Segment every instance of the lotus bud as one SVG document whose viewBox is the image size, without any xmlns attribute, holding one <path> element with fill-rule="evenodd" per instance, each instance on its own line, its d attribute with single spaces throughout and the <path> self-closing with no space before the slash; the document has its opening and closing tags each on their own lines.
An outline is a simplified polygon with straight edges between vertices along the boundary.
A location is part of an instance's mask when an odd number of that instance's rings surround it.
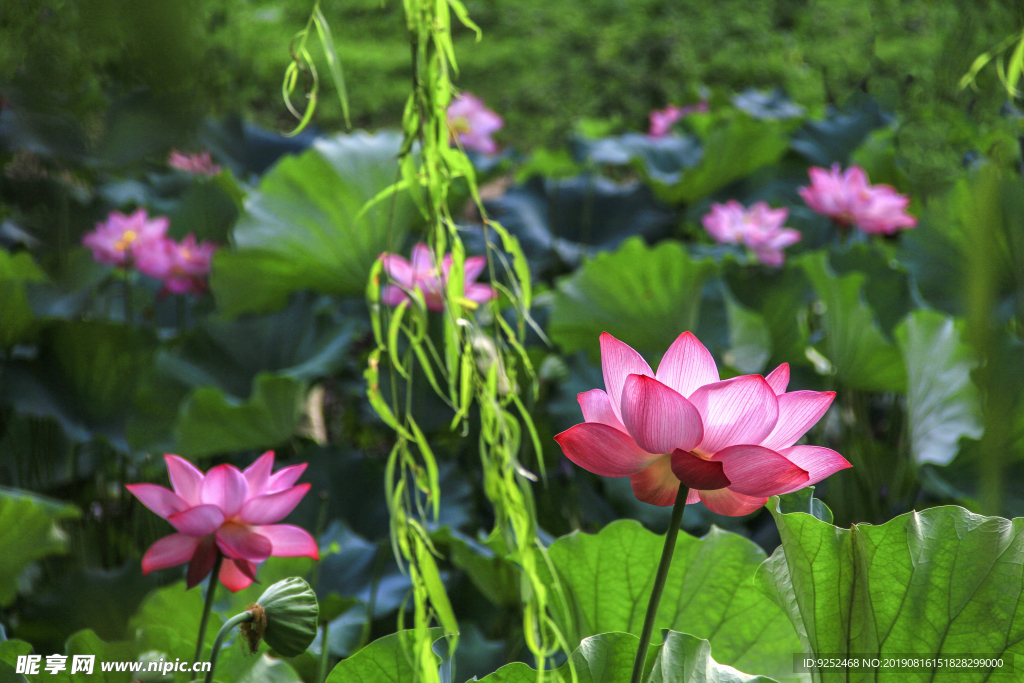
<svg viewBox="0 0 1024 683">
<path fill-rule="evenodd" d="M 261 639 L 278 654 L 284 657 L 294 657 L 304 653 L 317 635 L 319 607 L 315 594 L 309 585 L 301 578 L 293 577 L 278 582 L 269 587 L 257 601 L 248 607 L 253 616 L 252 621 L 242 624 L 241 628 L 251 651 L 255 652 Z"/>
</svg>

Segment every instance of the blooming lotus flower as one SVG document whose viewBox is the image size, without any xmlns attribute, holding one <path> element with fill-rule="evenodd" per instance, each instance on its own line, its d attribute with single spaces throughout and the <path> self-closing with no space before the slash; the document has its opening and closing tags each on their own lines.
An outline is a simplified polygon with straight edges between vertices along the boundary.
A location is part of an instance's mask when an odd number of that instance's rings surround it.
<svg viewBox="0 0 1024 683">
<path fill-rule="evenodd" d="M 494 154 L 498 149 L 498 144 L 490 137 L 504 126 L 502 117 L 486 107 L 481 99 L 469 93 L 462 93 L 453 100 L 447 110 L 449 126 L 458 138 L 464 148 L 486 154 Z"/>
<path fill-rule="evenodd" d="M 705 100 L 695 104 L 682 107 L 671 104 L 660 110 L 652 110 L 649 114 L 650 125 L 648 135 L 655 138 L 662 137 L 668 134 L 675 123 L 684 117 L 694 113 L 707 111 L 709 105 Z"/>
<path fill-rule="evenodd" d="M 167 161 L 168 165 L 174 168 L 196 175 L 214 176 L 221 172 L 221 167 L 213 163 L 209 152 L 182 154 L 176 150 L 172 150 Z"/>
<path fill-rule="evenodd" d="M 841 174 L 839 164 L 834 164 L 829 171 L 815 166 L 808 170 L 812 186 L 799 188 L 799 193 L 810 208 L 819 213 L 830 217 L 843 225 L 855 225 L 864 232 L 871 234 L 892 234 L 901 229 L 916 227 L 917 219 L 905 212 L 910 198 L 896 192 L 894 188 L 886 185 L 870 185 L 865 171 L 860 166 L 851 166 Z"/>
<path fill-rule="evenodd" d="M 769 496 L 790 493 L 817 482 L 850 465 L 841 455 L 827 448 L 794 444 L 824 415 L 834 398 L 834 392 L 787 391 L 789 367 L 784 363 L 766 378 L 755 374 L 721 381 L 713 357 L 691 332 L 683 332 L 669 348 L 655 373 L 637 351 L 605 332 L 600 339 L 605 390 L 595 389 L 577 395 L 585 421 L 554 437 L 567 457 L 579 466 L 602 476 L 630 478 L 634 494 L 642 501 L 661 506 L 674 505 L 681 482 L 690 488 L 686 504 L 701 502 L 718 514 L 734 516 L 746 515 L 763 506 Z"/>
<path fill-rule="evenodd" d="M 140 255 L 164 241 L 169 224 L 167 217 L 149 218 L 146 210 L 140 208 L 129 216 L 116 211 L 111 212 L 105 222 L 96 224 L 96 229 L 86 234 L 81 242 L 92 251 L 93 257 L 98 262 L 129 268 Z"/>
<path fill-rule="evenodd" d="M 209 274 L 212 255 L 218 248 L 216 244 L 206 241 L 198 243 L 191 232 L 179 243 L 165 239 L 140 252 L 137 258 L 137 265 L 140 272 L 163 282 L 165 290 L 175 294 L 191 293 L 198 296 L 206 289 L 205 277 Z"/>
<path fill-rule="evenodd" d="M 386 285 L 381 299 L 388 305 L 395 306 L 409 298 L 406 292 L 419 289 L 423 294 L 428 309 L 434 311 L 444 311 L 444 294 L 452 262 L 450 254 L 445 256 L 442 263 L 442 276 L 438 277 L 430 249 L 426 244 L 418 243 L 413 248 L 411 262 L 396 254 L 386 253 L 381 255 L 384 270 L 395 283 Z M 477 303 L 483 303 L 489 301 L 497 296 L 496 291 L 488 285 L 475 282 L 486 266 L 486 258 L 482 256 L 475 256 L 464 259 L 464 298 Z"/>
<path fill-rule="evenodd" d="M 780 267 L 784 261 L 783 248 L 799 241 L 802 237 L 798 231 L 782 227 L 788 216 L 787 208 L 773 209 L 764 201 L 754 203 L 748 211 L 736 200 L 731 200 L 723 204 L 713 204 L 710 212 L 701 218 L 704 226 L 713 239 L 720 243 L 743 244 L 752 250 L 761 262 L 774 267 Z"/>
<path fill-rule="evenodd" d="M 318 547 L 312 536 L 300 527 L 276 523 L 291 512 L 310 488 L 310 484 L 294 485 L 308 465 L 304 464 L 284 468 L 273 474 L 274 453 L 268 451 L 243 472 L 228 464 L 216 466 L 205 475 L 185 459 L 169 454 L 165 456 L 173 491 L 154 484 L 126 485 L 130 492 L 149 509 L 170 522 L 178 531 L 159 540 L 148 549 L 141 562 L 144 574 L 160 569 L 188 563 L 187 586 L 191 588 L 201 582 L 212 570 L 218 553 L 225 558 L 218 577 L 221 583 L 234 592 L 244 589 L 255 580 L 257 564 L 271 556 L 319 558 Z"/>
</svg>

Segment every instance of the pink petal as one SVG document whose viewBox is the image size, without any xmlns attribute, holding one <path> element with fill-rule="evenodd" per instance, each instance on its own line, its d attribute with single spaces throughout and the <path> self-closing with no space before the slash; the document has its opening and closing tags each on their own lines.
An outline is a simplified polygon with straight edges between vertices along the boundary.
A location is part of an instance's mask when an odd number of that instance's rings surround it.
<svg viewBox="0 0 1024 683">
<path fill-rule="evenodd" d="M 269 483 L 274 462 L 274 451 L 268 451 L 263 454 L 247 468 L 242 472 L 248 484 L 250 498 L 263 494 L 266 488 Z"/>
<path fill-rule="evenodd" d="M 676 501 L 680 485 L 679 481 L 672 472 L 670 458 L 666 456 L 660 458 L 648 467 L 640 472 L 631 476 L 630 481 L 634 495 L 643 502 L 663 507 L 673 505 Z"/>
<path fill-rule="evenodd" d="M 227 560 L 222 564 L 218 578 L 221 584 L 233 592 L 237 592 L 246 588 L 253 583 L 253 579 L 237 565 L 245 561 L 235 561 Z M 251 568 L 247 567 L 247 573 L 252 574 Z"/>
<path fill-rule="evenodd" d="M 408 295 L 400 288 L 394 285 L 387 284 L 384 288 L 381 297 L 381 302 L 388 306 L 396 306 L 409 299 Z"/>
<path fill-rule="evenodd" d="M 686 505 L 695 504 L 700 502 L 700 494 L 699 490 L 693 489 L 689 489 L 686 501 Z"/>
<path fill-rule="evenodd" d="M 225 522 L 225 516 L 221 509 L 215 505 L 203 504 L 170 516 L 167 520 L 180 532 L 191 536 L 200 537 L 205 536 L 214 532 Z"/>
<path fill-rule="evenodd" d="M 186 584 L 188 590 L 199 584 L 212 570 L 217 556 L 219 552 L 216 545 L 214 537 L 212 535 L 202 539 L 198 545 L 187 569 Z"/>
<path fill-rule="evenodd" d="M 272 555 L 278 557 L 309 557 L 315 560 L 319 560 L 319 552 L 317 544 L 313 537 L 303 529 L 290 525 L 257 526 L 255 530 L 261 535 L 269 539 L 272 545 Z"/>
<path fill-rule="evenodd" d="M 201 495 L 203 503 L 214 505 L 222 510 L 227 519 L 237 514 L 248 497 L 249 490 L 247 480 L 238 469 L 231 465 L 223 464 L 212 468 L 207 474 L 203 483 Z"/>
<path fill-rule="evenodd" d="M 727 487 L 731 482 L 725 474 L 722 462 L 704 459 L 688 451 L 682 450 L 675 450 L 671 457 L 671 468 L 673 473 L 678 480 L 692 490 L 715 490 Z"/>
<path fill-rule="evenodd" d="M 775 428 L 760 444 L 775 451 L 791 446 L 816 424 L 827 411 L 836 396 L 835 392 L 795 391 L 778 396 L 779 415 Z"/>
<path fill-rule="evenodd" d="M 412 250 L 412 259 L 411 263 L 413 271 L 414 278 L 418 279 L 432 274 L 434 270 L 434 262 L 432 253 L 429 247 L 423 243 L 417 243 Z"/>
<path fill-rule="evenodd" d="M 790 367 L 788 363 L 782 363 L 765 378 L 767 382 L 777 396 L 785 393 L 787 387 L 790 379 Z"/>
<path fill-rule="evenodd" d="M 747 375 L 704 386 L 696 390 L 690 397 L 690 401 L 701 415 L 705 435 L 698 449 L 701 454 L 711 455 L 731 445 L 744 444 L 760 444 L 774 428 L 778 418 L 778 401 L 773 390 L 761 376 Z"/>
<path fill-rule="evenodd" d="M 272 524 L 281 520 L 291 513 L 311 487 L 311 484 L 306 483 L 292 487 L 276 493 L 257 496 L 247 501 L 238 516 L 239 521 L 249 524 Z"/>
<path fill-rule="evenodd" d="M 167 518 L 176 513 L 188 509 L 189 504 L 177 494 L 170 490 L 154 484 L 129 484 L 125 487 L 146 507 L 161 517 Z"/>
<path fill-rule="evenodd" d="M 703 439 L 703 429 L 699 413 L 684 397 L 652 377 L 633 374 L 628 376 L 623 388 L 620 410 L 624 425 L 637 444 L 646 451 L 659 454 L 670 453 L 676 449 L 691 450 Z"/>
<path fill-rule="evenodd" d="M 711 491 L 699 491 L 700 499 L 708 509 L 715 513 L 727 516 L 743 516 L 755 512 L 767 502 L 767 498 L 752 497 L 734 492 L 727 488 Z"/>
<path fill-rule="evenodd" d="M 473 282 L 478 279 L 481 274 L 487 266 L 487 260 L 485 256 L 474 256 L 464 259 L 464 279 L 467 284 Z"/>
<path fill-rule="evenodd" d="M 648 467 L 651 463 L 660 458 L 661 454 L 651 454 L 640 448 L 629 435 L 615 428 L 599 423 L 584 423 L 576 425 L 554 437 L 567 457 L 572 461 L 585 469 L 601 476 L 620 477 L 632 475 Z"/>
<path fill-rule="evenodd" d="M 164 458 L 166 463 L 170 480 L 174 491 L 190 505 L 197 505 L 201 504 L 200 491 L 204 476 L 193 464 L 181 457 L 171 454 L 165 454 Z"/>
<path fill-rule="evenodd" d="M 808 471 L 809 479 L 803 485 L 783 491 L 779 494 L 790 493 L 806 486 L 812 485 L 843 469 L 850 468 L 851 464 L 840 454 L 828 448 L 805 445 L 782 449 L 779 453 L 804 470 Z"/>
<path fill-rule="evenodd" d="M 727 448 L 714 455 L 712 460 L 722 462 L 724 473 L 730 482 L 728 488 L 735 493 L 751 496 L 771 496 L 806 486 L 809 478 L 808 473 L 783 455 L 761 446 L 749 445 L 735 445 Z"/>
<path fill-rule="evenodd" d="M 603 375 L 606 389 L 613 411 L 620 422 L 622 418 L 620 409 L 622 389 L 626 379 L 631 374 L 636 374 L 652 377 L 656 376 L 642 356 L 626 344 L 618 340 L 606 332 L 599 335 Z"/>
<path fill-rule="evenodd" d="M 263 493 L 275 493 L 293 486 L 307 468 L 308 463 L 301 463 L 301 464 L 283 468 L 270 477 L 270 481 Z"/>
<path fill-rule="evenodd" d="M 662 359 L 657 372 L 657 379 L 685 397 L 690 396 L 699 386 L 719 382 L 719 374 L 713 357 L 703 344 L 690 332 L 683 332 L 671 345 Z"/>
<path fill-rule="evenodd" d="M 473 283 L 465 286 L 463 296 L 471 301 L 478 303 L 485 303 L 492 300 L 498 296 L 497 291 L 489 285 L 478 283 Z"/>
<path fill-rule="evenodd" d="M 261 562 L 270 556 L 272 548 L 271 542 L 263 536 L 257 533 L 250 526 L 232 523 L 221 526 L 216 533 L 216 539 L 218 547 L 228 558 L 249 560 L 255 562 Z"/>
<path fill-rule="evenodd" d="M 414 284 L 413 268 L 409 261 L 399 255 L 387 253 L 380 257 L 383 264 L 383 271 L 397 284 L 407 288 L 412 288 Z"/>
<path fill-rule="evenodd" d="M 146 552 L 141 563 L 144 575 L 156 570 L 170 567 L 186 563 L 191 559 L 201 539 L 179 533 L 175 533 L 157 540 Z"/>
<path fill-rule="evenodd" d="M 578 394 L 577 398 L 583 414 L 585 422 L 604 424 L 615 428 L 622 432 L 626 432 L 625 428 L 616 416 L 612 408 L 606 392 L 600 389 L 595 389 Z"/>
</svg>

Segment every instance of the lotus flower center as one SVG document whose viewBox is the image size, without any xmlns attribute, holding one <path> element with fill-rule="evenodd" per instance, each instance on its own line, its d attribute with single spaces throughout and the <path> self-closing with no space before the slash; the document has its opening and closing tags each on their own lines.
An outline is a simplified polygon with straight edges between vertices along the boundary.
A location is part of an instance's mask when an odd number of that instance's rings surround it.
<svg viewBox="0 0 1024 683">
<path fill-rule="evenodd" d="M 451 121 L 452 128 L 458 133 L 471 133 L 472 127 L 469 121 L 466 117 L 457 117 Z"/>
<path fill-rule="evenodd" d="M 137 239 L 137 233 L 132 230 L 126 230 L 122 235 L 119 241 L 115 243 L 115 249 L 123 252 Z"/>
</svg>

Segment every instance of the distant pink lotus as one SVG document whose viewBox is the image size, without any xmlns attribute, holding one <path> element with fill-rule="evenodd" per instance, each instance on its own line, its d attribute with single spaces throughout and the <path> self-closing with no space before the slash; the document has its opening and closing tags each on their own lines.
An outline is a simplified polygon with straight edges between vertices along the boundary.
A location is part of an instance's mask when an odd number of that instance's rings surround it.
<svg viewBox="0 0 1024 683">
<path fill-rule="evenodd" d="M 868 234 L 894 234 L 897 230 L 916 227 L 917 219 L 905 212 L 910 200 L 907 196 L 898 193 L 889 185 L 870 185 L 865 171 L 860 166 L 852 166 L 842 173 L 839 164 L 833 164 L 830 171 L 816 166 L 808 170 L 812 185 L 798 189 L 800 194 L 809 207 L 819 213 L 830 217 L 842 225 L 854 225 Z"/>
<path fill-rule="evenodd" d="M 206 241 L 198 243 L 191 232 L 179 244 L 169 239 L 165 239 L 140 251 L 137 257 L 137 267 L 143 274 L 163 282 L 166 291 L 176 294 L 190 293 L 197 296 L 201 295 L 206 289 L 206 278 L 210 271 L 212 255 L 219 248 L 216 244 Z"/>
<path fill-rule="evenodd" d="M 146 209 L 140 208 L 129 216 L 116 211 L 111 212 L 105 222 L 96 224 L 96 229 L 83 236 L 82 243 L 91 250 L 94 259 L 99 262 L 124 267 L 131 267 L 141 254 L 164 241 L 169 225 L 167 217 L 149 219 Z"/>
<path fill-rule="evenodd" d="M 201 153 L 192 153 L 182 154 L 176 150 L 172 150 L 168 158 L 167 163 L 172 167 L 195 175 L 214 176 L 221 172 L 221 167 L 212 162 L 210 151 L 205 151 Z"/>
<path fill-rule="evenodd" d="M 655 373 L 637 351 L 605 332 L 600 338 L 605 390 L 595 389 L 577 395 L 585 421 L 554 437 L 567 457 L 579 466 L 602 476 L 630 478 L 634 493 L 641 501 L 660 506 L 674 505 L 681 482 L 690 488 L 686 504 L 702 502 L 715 513 L 731 516 L 750 514 L 765 504 L 767 497 L 797 491 L 851 465 L 839 454 L 825 447 L 793 445 L 824 415 L 834 398 L 834 392 L 799 391 L 786 393 L 790 367 L 785 363 L 765 378 L 754 374 L 721 381 L 713 357 L 691 332 L 683 332 L 669 348 Z"/>
<path fill-rule="evenodd" d="M 172 524 L 178 532 L 158 540 L 148 549 L 142 560 L 143 573 L 188 563 L 187 587 L 191 588 L 201 582 L 212 571 L 218 552 L 225 558 L 218 577 L 221 583 L 234 593 L 245 588 L 255 580 L 257 564 L 271 556 L 319 558 L 318 545 L 309 533 L 294 525 L 276 524 L 293 510 L 310 488 L 310 484 L 293 485 L 306 468 L 306 464 L 287 467 L 272 474 L 274 454 L 268 451 L 243 472 L 228 464 L 216 466 L 205 475 L 185 459 L 169 454 L 165 456 L 173 491 L 154 484 L 126 485 L 130 492 L 149 509 Z"/>
<path fill-rule="evenodd" d="M 800 232 L 783 226 L 788 216 L 787 208 L 773 209 L 765 202 L 759 201 L 746 210 L 742 204 L 734 200 L 730 200 L 724 204 L 713 204 L 710 212 L 703 216 L 702 221 L 704 226 L 713 239 L 720 243 L 741 244 L 750 248 L 761 262 L 774 267 L 780 267 L 784 262 L 783 249 L 799 241 L 802 237 Z"/>
<path fill-rule="evenodd" d="M 458 137 L 459 141 L 464 148 L 486 154 L 495 154 L 498 150 L 498 144 L 490 137 L 504 126 L 502 117 L 486 107 L 481 99 L 469 93 L 462 93 L 453 100 L 447 110 L 448 119 L 451 129 Z"/>
<path fill-rule="evenodd" d="M 681 107 L 670 104 L 660 110 L 652 110 L 649 114 L 650 125 L 648 135 L 655 138 L 663 137 L 668 134 L 675 123 L 686 116 L 694 113 L 707 111 L 708 107 L 707 101 L 702 101 L 696 104 Z"/>
<path fill-rule="evenodd" d="M 418 243 L 413 248 L 411 262 L 400 255 L 387 253 L 381 255 L 384 270 L 394 283 L 385 285 L 382 299 L 387 305 L 395 306 L 409 298 L 407 293 L 418 289 L 422 292 L 428 309 L 434 311 L 444 311 L 444 295 L 453 258 L 447 254 L 442 261 L 442 274 L 439 278 L 430 249 L 426 244 Z M 488 285 L 475 282 L 486 266 L 486 258 L 482 256 L 475 256 L 464 259 L 464 298 L 479 304 L 492 300 L 497 296 L 496 291 Z"/>
</svg>

